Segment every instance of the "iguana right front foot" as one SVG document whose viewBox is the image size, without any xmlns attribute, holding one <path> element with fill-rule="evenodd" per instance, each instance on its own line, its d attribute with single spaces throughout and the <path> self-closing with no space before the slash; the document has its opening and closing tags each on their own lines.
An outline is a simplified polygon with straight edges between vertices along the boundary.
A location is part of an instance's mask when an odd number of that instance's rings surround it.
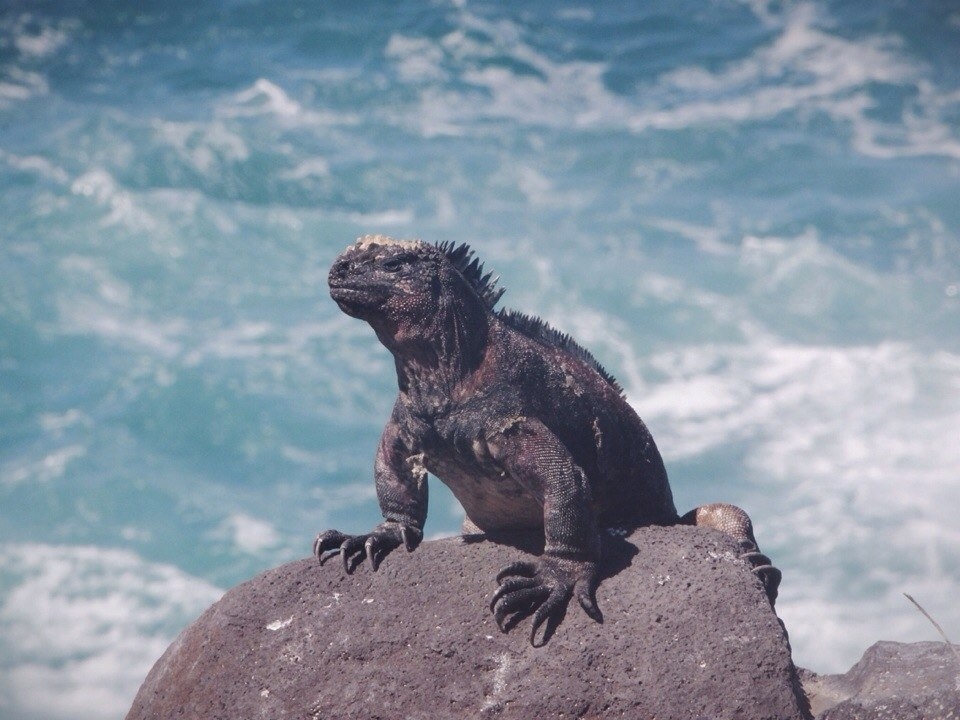
<svg viewBox="0 0 960 720">
<path fill-rule="evenodd" d="M 423 535 L 421 530 L 413 526 L 391 521 L 387 521 L 380 524 L 369 533 L 357 535 L 348 535 L 336 530 L 329 530 L 318 534 L 313 546 L 313 551 L 321 565 L 330 557 L 339 553 L 342 559 L 345 572 L 350 574 L 365 557 L 369 560 L 372 570 L 376 572 L 382 559 L 402 543 L 408 552 L 413 551 L 421 542 Z"/>
</svg>

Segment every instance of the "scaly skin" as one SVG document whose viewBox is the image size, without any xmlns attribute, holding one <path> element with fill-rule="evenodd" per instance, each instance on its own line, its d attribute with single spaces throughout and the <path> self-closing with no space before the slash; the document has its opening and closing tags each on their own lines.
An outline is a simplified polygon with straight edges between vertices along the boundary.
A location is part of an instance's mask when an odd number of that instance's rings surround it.
<svg viewBox="0 0 960 720">
<path fill-rule="evenodd" d="M 693 524 L 720 528 L 737 539 L 774 602 L 781 574 L 757 548 L 747 513 L 731 505 L 707 505 L 680 517 L 675 508 L 662 459 L 647 428 L 623 397 L 621 389 L 586 350 L 539 320 L 493 308 L 502 293 L 467 246 L 438 245 L 368 235 L 345 249 L 328 273 L 331 296 L 345 313 L 368 322 L 395 360 L 400 390 L 376 454 L 375 483 L 384 522 L 365 535 L 349 536 L 332 529 L 318 535 L 313 550 L 320 560 L 339 552 L 348 573 L 366 557 L 375 571 L 383 557 L 401 544 L 410 552 L 420 543 L 427 510 L 427 471 L 448 485 L 466 510 L 467 522 L 483 532 L 534 530 L 544 532 L 544 552 L 538 559 L 515 562 L 501 571 L 490 608 L 503 632 L 533 614 L 531 641 L 536 645 L 539 628 L 575 597 L 590 617 L 603 621 L 595 597 L 600 557 L 600 528 L 618 526 Z"/>
</svg>

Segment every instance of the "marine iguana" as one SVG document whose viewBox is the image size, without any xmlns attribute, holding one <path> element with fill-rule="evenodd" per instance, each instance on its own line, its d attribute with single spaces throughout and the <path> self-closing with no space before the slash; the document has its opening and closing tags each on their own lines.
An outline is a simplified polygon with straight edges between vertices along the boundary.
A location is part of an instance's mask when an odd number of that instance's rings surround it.
<svg viewBox="0 0 960 720">
<path fill-rule="evenodd" d="M 680 517 L 675 508 L 663 461 L 647 427 L 625 399 L 622 389 L 585 348 L 538 318 L 494 307 L 504 291 L 466 244 L 401 241 L 382 236 L 365 236 L 339 254 L 329 272 L 330 294 L 343 312 L 370 323 L 380 341 L 394 356 L 400 390 L 374 459 L 376 490 L 384 521 L 367 534 L 349 535 L 331 529 L 316 536 L 313 553 L 322 561 L 339 552 L 348 573 L 367 556 L 374 572 L 385 555 L 402 544 L 411 552 L 421 542 L 427 510 L 427 471 L 449 486 L 466 511 L 465 527 L 487 533 L 532 530 L 544 533 L 544 552 L 536 559 L 516 561 L 500 571 L 490 606 L 499 627 L 505 632 L 532 613 L 531 643 L 535 644 L 539 627 L 574 596 L 590 618 L 603 622 L 595 596 L 601 556 L 601 529 L 622 526 L 687 524 L 719 528 L 735 538 L 763 583 L 771 604 L 775 601 L 781 574 L 758 549 L 749 517 L 743 510 L 728 504 L 704 505 Z"/>
</svg>

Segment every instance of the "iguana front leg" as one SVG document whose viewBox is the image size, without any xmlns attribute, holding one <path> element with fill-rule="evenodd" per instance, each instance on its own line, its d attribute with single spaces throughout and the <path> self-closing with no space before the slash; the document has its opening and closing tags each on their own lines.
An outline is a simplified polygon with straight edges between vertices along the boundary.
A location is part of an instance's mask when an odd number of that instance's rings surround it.
<svg viewBox="0 0 960 720">
<path fill-rule="evenodd" d="M 399 407 L 395 406 L 393 415 L 385 428 L 378 447 L 375 465 L 376 488 L 381 512 L 385 520 L 367 534 L 349 535 L 336 530 L 328 530 L 319 534 L 315 540 L 313 550 L 322 565 L 329 556 L 341 554 L 345 571 L 349 574 L 364 557 L 369 559 L 372 570 L 376 572 L 382 559 L 394 549 L 402 544 L 408 551 L 412 551 L 421 543 L 428 504 L 427 475 L 420 455 L 415 453 L 414 443 L 405 440 L 398 417 Z"/>
<path fill-rule="evenodd" d="M 542 502 L 545 539 L 544 555 L 534 561 L 518 561 L 504 568 L 497 576 L 499 587 L 491 599 L 491 610 L 500 629 L 506 632 L 527 616 L 533 614 L 530 642 L 536 646 L 538 629 L 554 614 L 563 610 L 575 592 L 579 603 L 591 618 L 602 623 L 602 615 L 595 599 L 600 553 L 600 541 L 592 506 L 591 491 L 587 477 L 558 438 L 541 421 L 531 418 L 516 418 L 486 440 L 494 460 L 517 482 Z"/>
</svg>

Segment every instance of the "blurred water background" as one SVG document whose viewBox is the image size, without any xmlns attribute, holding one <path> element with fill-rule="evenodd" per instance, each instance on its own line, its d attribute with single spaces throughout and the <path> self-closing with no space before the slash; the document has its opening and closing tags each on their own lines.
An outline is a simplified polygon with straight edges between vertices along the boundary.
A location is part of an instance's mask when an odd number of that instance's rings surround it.
<svg viewBox="0 0 960 720">
<path fill-rule="evenodd" d="M 937 640 L 936 633 L 901 594 L 911 592 L 956 640 L 960 637 L 960 90 L 960 6 L 953 2 L 769 2 L 765 0 L 434 2 L 183 0 L 107 1 L 7 0 L 0 7 L 0 718 L 122 718 L 144 674 L 178 631 L 227 588 L 264 569 L 307 554 L 318 529 L 361 531 L 378 521 L 371 459 L 396 389 L 391 360 L 367 326 L 340 313 L 326 294 L 326 272 L 336 253 L 362 232 L 469 242 L 502 277 L 504 305 L 540 315 L 582 341 L 621 382 L 664 453 L 680 511 L 708 501 L 733 501 L 752 513 L 761 545 L 785 572 L 779 604 L 799 664 L 824 672 L 845 670 L 873 640 Z M 433 480 L 428 536 L 455 533 L 461 516 L 450 494 Z"/>
</svg>

